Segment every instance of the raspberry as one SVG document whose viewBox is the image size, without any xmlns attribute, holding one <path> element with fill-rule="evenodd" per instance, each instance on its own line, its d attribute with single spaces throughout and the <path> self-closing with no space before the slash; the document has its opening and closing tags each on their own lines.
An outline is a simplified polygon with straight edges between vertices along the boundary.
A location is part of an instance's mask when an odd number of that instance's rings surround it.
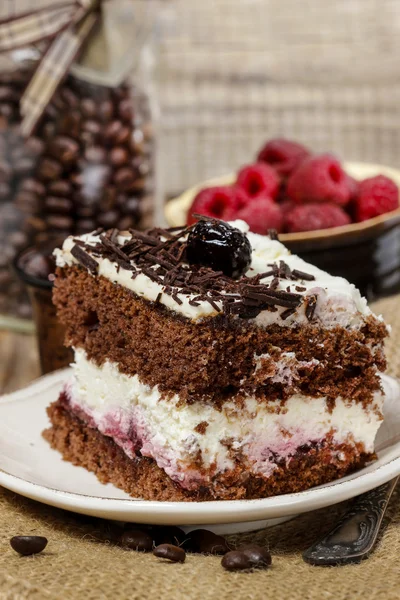
<svg viewBox="0 0 400 600">
<path fill-rule="evenodd" d="M 283 216 L 285 217 L 291 210 L 297 206 L 292 200 L 286 198 L 278 205 L 280 206 Z"/>
<path fill-rule="evenodd" d="M 195 223 L 197 219 L 193 214 L 199 214 L 220 219 L 226 220 L 230 219 L 237 210 L 237 204 L 241 207 L 246 198 L 239 194 L 235 188 L 227 186 L 213 187 L 202 189 L 196 196 L 188 212 L 187 221 L 188 225 Z M 239 198 L 242 201 L 239 203 Z"/>
<path fill-rule="evenodd" d="M 266 164 L 259 163 L 257 164 L 252 164 L 244 167 L 238 172 L 236 185 L 240 188 L 244 189 L 247 194 L 250 198 L 256 198 L 265 197 L 276 198 L 279 190 L 279 178 L 273 168 Z"/>
<path fill-rule="evenodd" d="M 340 207 L 336 205 L 327 203 L 311 203 L 297 206 L 290 211 L 286 216 L 285 230 L 291 233 L 296 232 L 303 232 L 321 229 L 336 227 L 349 224 L 351 221 L 349 215 Z"/>
<path fill-rule="evenodd" d="M 258 155 L 257 160 L 261 162 L 267 163 L 273 167 L 280 176 L 287 177 L 299 166 L 302 161 L 310 155 L 310 153 L 307 148 L 300 144 L 289 140 L 277 138 L 269 141 L 260 151 Z"/>
<path fill-rule="evenodd" d="M 243 189 L 235 186 L 231 188 L 233 196 L 233 201 L 230 206 L 228 206 L 224 214 L 223 219 L 227 221 L 235 220 L 237 217 L 237 213 L 248 204 L 251 200 Z"/>
<path fill-rule="evenodd" d="M 399 205 L 399 191 L 397 185 L 390 179 L 383 175 L 379 175 L 359 182 L 359 191 L 354 203 L 354 207 L 355 217 L 357 221 L 364 221 L 382 214 L 395 210 Z"/>
<path fill-rule="evenodd" d="M 359 189 L 359 182 L 351 176 L 347 175 L 348 184 L 350 191 L 350 201 L 352 201 L 356 199 L 358 195 Z"/>
<path fill-rule="evenodd" d="M 275 229 L 279 232 L 282 231 L 283 223 L 283 216 L 280 207 L 271 198 L 263 197 L 252 201 L 237 213 L 237 218 L 247 222 L 252 232 L 262 234 L 266 234 L 269 229 Z"/>
<path fill-rule="evenodd" d="M 344 171 L 339 161 L 331 155 L 325 154 L 316 156 L 311 157 L 303 161 L 303 162 L 289 178 L 287 188 L 287 193 L 290 198 L 297 203 L 318 202 L 333 202 L 342 206 L 348 203 L 350 199 L 351 191 L 347 174 Z"/>
</svg>

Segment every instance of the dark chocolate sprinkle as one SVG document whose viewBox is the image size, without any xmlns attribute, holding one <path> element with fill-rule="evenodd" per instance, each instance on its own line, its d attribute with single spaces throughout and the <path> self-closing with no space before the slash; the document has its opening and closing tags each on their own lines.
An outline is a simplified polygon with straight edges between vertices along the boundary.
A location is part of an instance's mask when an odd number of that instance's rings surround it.
<svg viewBox="0 0 400 600">
<path fill-rule="evenodd" d="M 117 244 L 112 238 L 112 234 L 109 236 L 102 234 L 101 236 L 100 234 L 100 239 L 103 244 L 110 252 L 115 253 L 118 257 L 124 259 L 122 260 L 129 264 L 129 256 L 125 254 Z M 114 231 L 116 230 L 111 230 Z"/>
<path fill-rule="evenodd" d="M 290 316 L 296 312 L 294 308 L 289 308 L 282 312 L 281 315 L 280 314 L 282 320 L 285 320 Z"/>
<path fill-rule="evenodd" d="M 291 279 L 292 275 L 292 272 L 289 266 L 282 260 L 280 260 L 279 269 L 281 278 Z"/>
<path fill-rule="evenodd" d="M 317 297 L 314 295 L 310 295 L 306 300 L 306 305 L 305 312 L 306 316 L 309 321 L 312 321 L 314 316 L 315 310 L 316 309 Z"/>
<path fill-rule="evenodd" d="M 84 267 L 93 274 L 97 274 L 98 265 L 97 261 L 91 256 L 79 245 L 75 244 L 71 250 L 72 256 Z"/>
<path fill-rule="evenodd" d="M 196 307 L 200 305 L 200 302 L 193 300 L 195 299 L 190 299 L 192 300 L 189 300 L 189 304 L 192 306 Z"/>
<path fill-rule="evenodd" d="M 217 312 L 221 312 L 221 310 L 218 305 L 214 302 L 210 296 L 206 296 L 205 298 L 209 303 Z"/>
<path fill-rule="evenodd" d="M 259 281 L 263 279 L 271 276 L 275 274 L 274 270 L 270 270 L 266 272 L 258 275 L 255 277 L 257 277 Z"/>
<path fill-rule="evenodd" d="M 274 290 L 278 288 L 279 284 L 279 278 L 275 277 L 274 277 L 271 282 L 270 285 L 270 289 Z"/>
<path fill-rule="evenodd" d="M 313 281 L 315 280 L 315 276 L 311 274 L 306 273 L 296 269 L 295 268 L 292 272 L 293 276 L 294 276 L 298 279 L 302 279 L 306 281 Z"/>
<path fill-rule="evenodd" d="M 269 229 L 268 232 L 268 234 L 271 240 L 279 241 L 279 237 L 277 231 L 278 230 L 273 229 Z"/>
<path fill-rule="evenodd" d="M 172 295 L 172 297 L 178 305 L 182 305 L 183 303 L 182 301 L 178 296 L 176 291 L 174 291 Z"/>
</svg>

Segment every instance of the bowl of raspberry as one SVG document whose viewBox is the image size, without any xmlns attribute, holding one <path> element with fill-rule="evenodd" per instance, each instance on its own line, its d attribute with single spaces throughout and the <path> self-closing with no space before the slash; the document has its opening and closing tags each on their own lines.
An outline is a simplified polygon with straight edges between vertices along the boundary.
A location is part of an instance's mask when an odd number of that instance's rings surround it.
<svg viewBox="0 0 400 600">
<path fill-rule="evenodd" d="M 257 154 L 256 161 L 240 168 L 238 172 L 203 182 L 167 203 L 165 213 L 170 226 L 195 223 L 198 214 L 230 221 L 239 219 L 247 221 L 250 231 L 263 235 L 273 228 L 278 232 L 280 240 L 293 252 L 319 267 L 335 275 L 342 276 L 354 283 L 370 299 L 400 291 L 400 209 L 399 204 L 400 170 L 370 163 L 342 162 L 331 153 L 315 154 L 299 143 L 284 139 L 273 139 L 266 143 Z"/>
</svg>

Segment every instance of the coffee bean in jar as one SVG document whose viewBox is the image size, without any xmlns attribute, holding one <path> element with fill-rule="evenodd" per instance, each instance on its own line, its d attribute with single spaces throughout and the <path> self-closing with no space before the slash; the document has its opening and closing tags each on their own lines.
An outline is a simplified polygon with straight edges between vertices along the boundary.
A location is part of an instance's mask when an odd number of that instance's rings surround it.
<svg viewBox="0 0 400 600">
<path fill-rule="evenodd" d="M 30 317 L 30 306 L 21 283 L 14 278 L 10 265 L 14 257 L 23 247 L 74 234 L 80 234 L 94 230 L 99 226 L 106 228 L 117 227 L 121 229 L 148 227 L 152 222 L 153 162 L 153 135 L 147 96 L 127 81 L 113 88 L 85 82 L 69 75 L 56 92 L 33 136 L 24 141 L 19 132 L 20 117 L 19 101 L 33 71 L 21 67 L 13 72 L 0 74 L 0 313 L 24 317 Z"/>
</svg>

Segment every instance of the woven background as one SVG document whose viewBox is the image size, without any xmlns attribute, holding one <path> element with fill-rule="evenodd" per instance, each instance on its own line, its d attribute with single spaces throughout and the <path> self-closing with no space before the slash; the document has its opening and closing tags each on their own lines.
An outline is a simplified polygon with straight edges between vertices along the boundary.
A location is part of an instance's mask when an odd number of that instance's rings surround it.
<svg viewBox="0 0 400 600">
<path fill-rule="evenodd" d="M 317 151 L 334 151 L 347 160 L 375 162 L 397 166 L 400 149 L 400 72 L 398 61 L 400 50 L 400 3 L 396 0 L 301 0 L 170 0 L 164 1 L 160 12 L 159 97 L 161 115 L 159 144 L 161 173 L 166 193 L 170 195 L 208 177 L 218 176 L 252 160 L 261 144 L 270 136 L 285 135 L 302 141 Z"/>
<path fill-rule="evenodd" d="M 330 529 L 347 505 L 343 504 L 301 516 L 288 523 L 263 531 L 231 538 L 235 544 L 250 540 L 268 544 L 273 555 L 272 570 L 249 573 L 228 573 L 222 569 L 219 558 L 188 555 L 185 565 L 164 564 L 153 557 L 123 550 L 104 540 L 109 536 L 110 522 L 77 515 L 33 502 L 0 488 L 0 600 L 80 599 L 91 600 L 115 599 L 144 600 L 148 598 L 183 600 L 229 599 L 254 600 L 269 598 L 277 600 L 397 600 L 400 596 L 400 487 L 398 487 L 390 504 L 379 544 L 371 557 L 359 565 L 334 568 L 318 568 L 307 565 L 301 560 L 301 551 Z M 398 319 L 400 295 L 375 303 L 374 309 L 383 315 L 393 327 L 393 333 L 387 347 L 390 363 L 389 373 L 400 376 L 400 323 Z M 32 557 L 19 557 L 9 546 L 9 538 L 18 534 L 36 534 L 48 536 L 49 542 L 46 552 Z"/>
</svg>

